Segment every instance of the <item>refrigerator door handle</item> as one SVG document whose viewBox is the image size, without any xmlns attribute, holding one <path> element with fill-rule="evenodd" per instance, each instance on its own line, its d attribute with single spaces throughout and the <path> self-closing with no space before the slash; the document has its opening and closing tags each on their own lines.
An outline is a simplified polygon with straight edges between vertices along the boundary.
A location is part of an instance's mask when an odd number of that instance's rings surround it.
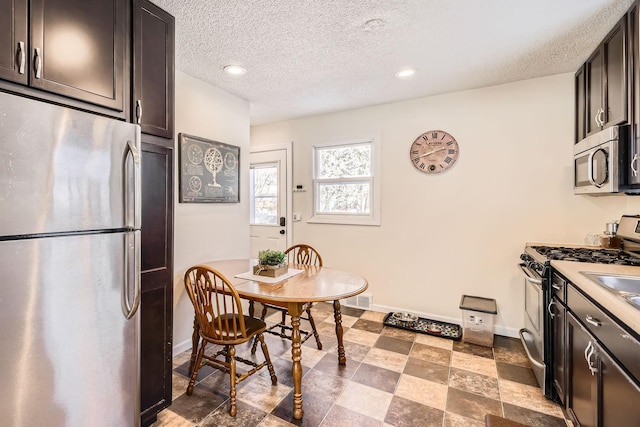
<svg viewBox="0 0 640 427">
<path fill-rule="evenodd" d="M 126 234 L 125 243 L 125 263 L 124 276 L 121 301 L 123 313 L 126 319 L 131 319 L 136 313 L 140 303 L 141 283 L 140 244 L 140 231 L 135 231 Z M 133 281 L 133 301 L 130 301 L 131 285 Z"/>
<path fill-rule="evenodd" d="M 125 223 L 134 229 L 140 229 L 141 225 L 141 171 L 140 167 L 141 163 L 139 151 L 137 142 L 127 141 L 124 167 L 125 171 Z M 129 170 L 127 163 L 129 158 L 131 158 L 133 168 Z M 133 189 L 127 188 L 131 178 L 133 178 Z"/>
</svg>

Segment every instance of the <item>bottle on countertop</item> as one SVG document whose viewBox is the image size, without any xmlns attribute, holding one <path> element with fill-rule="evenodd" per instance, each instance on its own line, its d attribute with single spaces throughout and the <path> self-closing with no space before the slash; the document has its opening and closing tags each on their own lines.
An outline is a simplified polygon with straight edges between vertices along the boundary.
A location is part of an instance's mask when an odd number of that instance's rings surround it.
<svg viewBox="0 0 640 427">
<path fill-rule="evenodd" d="M 614 221 L 606 223 L 606 229 L 600 239 L 601 246 L 606 249 L 619 249 L 621 246 L 621 239 L 617 235 L 618 225 L 618 221 L 612 220 Z"/>
</svg>

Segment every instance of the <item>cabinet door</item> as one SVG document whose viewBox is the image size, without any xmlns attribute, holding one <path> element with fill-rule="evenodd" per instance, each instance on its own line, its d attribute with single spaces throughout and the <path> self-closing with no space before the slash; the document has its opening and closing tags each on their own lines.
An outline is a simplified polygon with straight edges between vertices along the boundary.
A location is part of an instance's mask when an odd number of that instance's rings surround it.
<svg viewBox="0 0 640 427">
<path fill-rule="evenodd" d="M 62 95 L 110 108 L 119 111 L 124 110 L 125 67 L 129 66 L 126 59 L 129 15 L 127 0 L 31 0 L 31 37 L 30 56 L 31 66 L 29 82 L 31 86 Z"/>
<path fill-rule="evenodd" d="M 627 173 L 627 183 L 637 187 L 640 183 L 640 173 L 638 173 L 640 165 L 640 125 L 640 73 L 636 71 L 640 65 L 640 40 L 638 7 L 636 3 L 631 9 L 629 13 L 629 35 L 630 33 L 629 42 L 630 70 L 632 70 L 630 75 L 633 80 L 632 86 L 632 108 L 633 114 L 631 130 L 631 137 L 627 167 L 625 168 Z"/>
<path fill-rule="evenodd" d="M 627 122 L 627 101 L 628 97 L 627 88 L 627 53 L 626 46 L 627 32 L 626 17 L 624 17 L 612 31 L 603 43 L 604 61 L 604 91 L 605 97 L 603 105 L 606 105 L 606 113 L 603 118 L 605 122 L 604 127 Z"/>
<path fill-rule="evenodd" d="M 141 125 L 142 132 L 168 138 L 173 138 L 174 106 L 174 18 L 170 15 L 147 0 L 135 0 L 134 7 L 134 48 L 133 106 L 134 122 Z"/>
<path fill-rule="evenodd" d="M 565 341 L 566 333 L 566 308 L 554 297 L 553 302 L 549 308 L 553 315 L 552 323 L 553 333 L 553 386 L 557 396 L 563 405 L 566 401 L 566 357 L 567 345 Z"/>
<path fill-rule="evenodd" d="M 588 135 L 600 130 L 601 128 L 599 120 L 604 118 L 601 112 L 603 101 L 603 85 L 604 55 L 602 49 L 598 49 L 589 59 L 585 64 L 586 72 L 586 81 L 585 85 L 586 89 L 586 134 Z"/>
<path fill-rule="evenodd" d="M 599 406 L 600 414 L 600 426 L 633 427 L 640 426 L 640 388 L 604 350 L 599 349 L 600 368 L 601 378 L 601 391 L 600 389 L 601 401 Z"/>
<path fill-rule="evenodd" d="M 170 405 L 172 393 L 172 325 L 173 289 L 173 149 L 142 142 L 142 221 L 141 238 L 142 290 L 140 311 L 141 315 L 141 346 L 140 351 L 141 365 L 141 416 L 143 425 L 147 425 L 155 420 L 157 412 Z"/>
<path fill-rule="evenodd" d="M 583 65 L 577 72 L 575 76 L 575 103 L 576 101 L 575 110 L 576 114 L 575 121 L 575 141 L 576 143 L 585 138 L 585 134 L 586 100 L 585 93 L 586 89 L 585 82 L 585 66 Z"/>
<path fill-rule="evenodd" d="M 28 45 L 27 22 L 27 0 L 0 0 L 0 78 L 24 84 L 27 84 Z"/>
<path fill-rule="evenodd" d="M 585 357 L 585 353 L 590 343 L 593 345 L 591 337 L 571 314 L 567 314 L 567 327 L 568 359 L 567 361 L 569 382 L 567 392 L 567 409 L 579 427 L 595 427 L 597 424 L 597 377 L 591 373 L 589 366 Z M 596 360 L 593 355 L 591 360 Z"/>
</svg>

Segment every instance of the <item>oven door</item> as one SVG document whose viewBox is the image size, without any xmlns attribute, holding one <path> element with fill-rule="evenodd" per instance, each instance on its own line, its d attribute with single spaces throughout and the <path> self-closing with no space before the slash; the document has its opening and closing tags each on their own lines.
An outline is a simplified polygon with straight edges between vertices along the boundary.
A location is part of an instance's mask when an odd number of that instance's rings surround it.
<svg viewBox="0 0 640 427">
<path fill-rule="evenodd" d="M 548 390 L 545 390 L 546 380 L 546 365 L 544 361 L 545 348 L 544 339 L 544 302 L 543 279 L 541 276 L 524 264 L 519 265 L 524 275 L 525 314 L 524 319 L 525 327 L 519 331 L 520 337 L 526 353 L 538 382 L 546 396 Z"/>
</svg>

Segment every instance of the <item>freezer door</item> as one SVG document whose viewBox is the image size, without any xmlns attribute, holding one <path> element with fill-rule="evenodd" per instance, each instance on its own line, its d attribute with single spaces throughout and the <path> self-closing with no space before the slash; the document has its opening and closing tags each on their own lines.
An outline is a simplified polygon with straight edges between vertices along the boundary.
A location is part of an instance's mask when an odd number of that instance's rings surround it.
<svg viewBox="0 0 640 427">
<path fill-rule="evenodd" d="M 135 164 L 140 148 L 140 126 L 0 92 L 0 205 L 2 209 L 0 217 L 0 237 L 9 236 L 108 229 L 139 228 L 135 221 L 136 212 L 139 212 L 139 162 Z"/>
<path fill-rule="evenodd" d="M 138 357 L 138 315 L 131 312 L 140 290 L 127 279 L 135 269 L 135 264 L 126 260 L 136 251 L 134 243 L 139 232 L 132 232 L 0 241 L 0 267 L 2 274 L 0 286 L 0 410 L 2 425 L 14 427 L 49 426 L 139 426 Z"/>
</svg>

